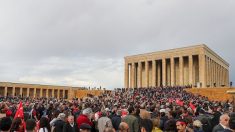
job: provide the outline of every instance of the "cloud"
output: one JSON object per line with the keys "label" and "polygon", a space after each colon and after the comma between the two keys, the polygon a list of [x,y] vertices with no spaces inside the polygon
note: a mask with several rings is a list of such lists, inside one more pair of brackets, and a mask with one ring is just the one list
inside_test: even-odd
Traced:
{"label": "cloud", "polygon": [[[38,64],[31,64],[28,68],[22,75],[18,76],[17,82],[28,83],[45,84],[60,85],[64,85],[82,87],[104,87],[110,89],[116,86],[122,86],[122,80],[119,76],[123,76],[123,70],[121,64],[122,64],[121,60],[116,59],[114,60],[110,58],[106,59],[82,58],[64,58],[54,57],[50,57],[39,61]],[[23,73],[23,69],[22,70]]]}

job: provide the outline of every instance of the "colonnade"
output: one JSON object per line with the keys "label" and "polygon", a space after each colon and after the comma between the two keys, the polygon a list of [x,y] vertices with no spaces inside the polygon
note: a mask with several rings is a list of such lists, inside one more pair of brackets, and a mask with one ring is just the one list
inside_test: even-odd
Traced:
{"label": "colonnade", "polygon": [[34,97],[32,98],[39,97],[44,97],[51,98],[49,97],[56,98],[68,98],[69,94],[69,89],[53,88],[35,88],[19,87],[4,86],[0,86],[0,96],[13,96],[30,97]]}
{"label": "colonnade", "polygon": [[197,55],[179,56],[173,56],[164,58],[153,59],[149,60],[149,59],[145,60],[141,59],[139,61],[135,61],[139,59],[129,59],[131,58],[125,60],[125,87],[128,88],[152,87],[161,86],[182,86],[191,85],[194,87],[224,87],[229,85],[229,75],[228,68],[223,66],[219,64],[217,60],[215,60],[204,54],[195,54]]}

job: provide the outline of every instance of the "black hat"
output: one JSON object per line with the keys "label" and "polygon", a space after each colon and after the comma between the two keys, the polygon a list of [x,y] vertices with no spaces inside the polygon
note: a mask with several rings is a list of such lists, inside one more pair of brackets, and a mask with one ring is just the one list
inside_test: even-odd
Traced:
{"label": "black hat", "polygon": [[80,129],[91,129],[91,126],[85,123],[83,123],[80,125]]}

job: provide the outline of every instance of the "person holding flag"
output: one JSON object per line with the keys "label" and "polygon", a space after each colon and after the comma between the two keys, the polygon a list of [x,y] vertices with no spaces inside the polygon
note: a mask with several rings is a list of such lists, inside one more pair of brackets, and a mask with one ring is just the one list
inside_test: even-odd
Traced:
{"label": "person holding flag", "polygon": [[12,124],[10,132],[24,132],[25,128],[24,115],[23,110],[23,106],[21,101],[17,110]]}

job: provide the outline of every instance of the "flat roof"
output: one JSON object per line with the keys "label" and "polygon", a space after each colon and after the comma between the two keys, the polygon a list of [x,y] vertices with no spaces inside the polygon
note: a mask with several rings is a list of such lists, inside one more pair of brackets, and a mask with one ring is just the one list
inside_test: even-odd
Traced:
{"label": "flat roof", "polygon": [[20,83],[6,82],[0,82],[0,85],[5,85],[3,86],[8,85],[22,85],[29,86],[33,86],[40,87],[38,86],[45,87],[56,87],[69,88],[83,88],[81,87],[76,87],[70,86],[66,86],[52,85],[48,85],[36,84],[24,83]]}
{"label": "flat roof", "polygon": [[148,56],[153,55],[164,54],[173,52],[177,51],[190,50],[194,49],[203,48],[208,51],[212,53],[215,56],[222,61],[227,65],[229,66],[229,63],[222,58],[216,53],[212,50],[205,44],[198,44],[194,45],[185,47],[177,48],[165,50],[152,52],[144,53],[133,55],[125,56],[124,58],[126,59],[138,57]]}

